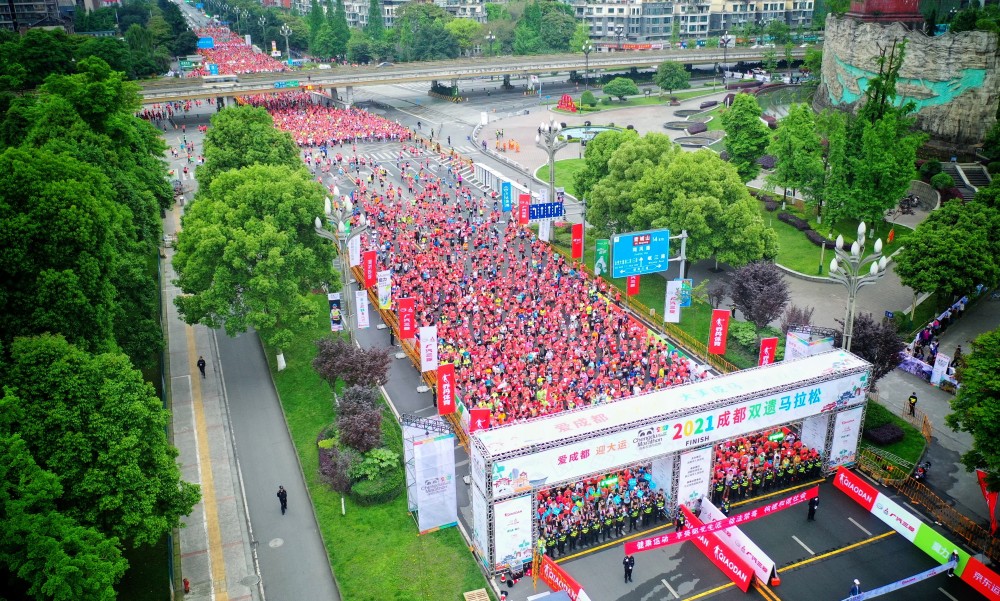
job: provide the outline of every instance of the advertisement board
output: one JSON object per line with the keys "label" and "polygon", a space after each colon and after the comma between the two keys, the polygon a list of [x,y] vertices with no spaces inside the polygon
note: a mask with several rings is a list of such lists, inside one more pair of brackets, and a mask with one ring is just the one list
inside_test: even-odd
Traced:
{"label": "advertisement board", "polygon": [[709,354],[725,354],[727,346],[728,328],[731,315],[730,311],[718,309],[713,309],[711,319],[707,347]]}
{"label": "advertisement board", "polygon": [[363,291],[356,291],[355,296],[357,327],[359,329],[364,329],[369,328],[370,324],[369,315],[369,302],[367,293]]}
{"label": "advertisement board", "polygon": [[[739,557],[724,545],[715,534],[704,534],[696,537],[692,537],[692,541],[714,565],[718,568],[739,588],[746,593],[753,579],[753,572],[743,559]],[[703,524],[686,506],[681,506],[689,524],[695,527]]]}
{"label": "advertisement board", "polygon": [[406,340],[414,337],[415,333],[415,300],[412,298],[400,298],[398,301],[398,314],[399,334],[400,338]]}
{"label": "advertisement board", "polygon": [[418,528],[421,534],[457,525],[457,501],[455,475],[454,448],[454,434],[443,434],[438,436],[417,441],[413,444],[416,485]]}
{"label": "advertisement board", "polygon": [[488,509],[486,501],[481,491],[474,487],[470,491],[472,502],[473,521],[472,530],[472,539],[473,545],[483,565],[488,568],[490,567],[489,550],[488,515]]}
{"label": "advertisement board", "polygon": [[511,182],[507,181],[503,181],[501,187],[501,206],[502,212],[510,212],[512,209],[512,194],[513,194]]}
{"label": "advertisement board", "polygon": [[595,255],[594,272],[595,276],[605,275],[609,273],[610,259],[610,241],[607,239],[597,239],[595,246]]}
{"label": "advertisement board", "polygon": [[640,275],[666,271],[669,265],[669,240],[670,232],[666,229],[659,229],[618,235],[613,236],[611,240],[612,248],[612,278],[620,278],[632,275]]}
{"label": "advertisement board", "polygon": [[455,365],[451,363],[444,363],[437,366],[437,403],[439,415],[447,415],[456,412],[456,396]]}
{"label": "advertisement board", "polygon": [[423,326],[419,328],[419,347],[421,362],[421,372],[424,372],[436,370],[438,366],[438,339],[436,326]]}
{"label": "advertisement board", "polygon": [[666,285],[666,289],[664,315],[664,321],[670,323],[679,323],[681,315],[681,296],[682,282],[675,280],[673,281],[668,281]]}
{"label": "advertisement board", "polygon": [[856,408],[838,413],[834,423],[834,433],[829,456],[827,460],[827,468],[831,469],[841,466],[849,466],[855,464],[863,416],[863,407]]}
{"label": "advertisement board", "polygon": [[470,443],[469,447],[470,451],[470,473],[473,483],[485,494],[489,490],[487,486],[485,472],[486,474],[486,462],[482,452],[478,445]]}
{"label": "advertisement board", "polygon": [[532,504],[530,495],[525,495],[495,504],[494,509],[494,568],[499,569],[509,564],[514,564],[532,560]]}
{"label": "advertisement board", "polygon": [[363,271],[364,276],[362,284],[364,288],[369,288],[375,285],[377,280],[377,251],[366,251],[362,253]]}
{"label": "advertisement board", "polygon": [[341,307],[341,296],[339,292],[337,293],[328,293],[328,298],[329,314],[331,326],[331,331],[337,332],[342,331],[344,326],[343,321],[343,315]]}
{"label": "advertisement board", "polygon": [[783,361],[792,361],[830,351],[834,349],[834,339],[832,335],[799,331],[789,330],[786,335],[786,343]]}
{"label": "advertisement board", "polygon": [[826,437],[829,424],[830,414],[821,414],[809,418],[803,421],[800,432],[800,439],[805,447],[816,449],[824,449],[826,446]]}
{"label": "advertisement board", "polygon": [[710,484],[713,447],[707,447],[695,451],[691,451],[680,455],[680,466],[677,499],[677,503],[683,503],[693,508],[697,501],[708,494]]}
{"label": "advertisement board", "polygon": [[[736,525],[723,530],[719,530],[717,535],[718,539],[748,564],[758,578],[765,584],[771,582],[771,578],[775,573],[775,562],[765,553],[744,533]],[[704,522],[713,522],[728,519],[725,515],[706,498],[702,503],[702,511],[699,517]]]}
{"label": "advertisement board", "polygon": [[946,374],[951,361],[951,357],[940,352],[937,353],[930,378],[930,383],[935,386],[939,385],[942,379]]}
{"label": "advertisement board", "polygon": [[347,242],[349,259],[349,266],[353,267],[361,265],[361,236],[354,236]]}
{"label": "advertisement board", "polygon": [[384,270],[377,273],[377,293],[379,308],[383,310],[389,310],[391,306],[391,270]]}
{"label": "advertisement board", "polygon": [[547,555],[543,555],[541,564],[539,577],[554,591],[565,591],[572,601],[590,601],[590,597],[585,592],[580,584],[567,573]]}

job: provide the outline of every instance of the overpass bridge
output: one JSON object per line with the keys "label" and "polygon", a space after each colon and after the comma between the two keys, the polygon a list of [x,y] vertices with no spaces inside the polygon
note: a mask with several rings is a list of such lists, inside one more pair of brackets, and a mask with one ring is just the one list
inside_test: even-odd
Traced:
{"label": "overpass bridge", "polygon": [[[664,61],[674,61],[684,64],[706,64],[748,62],[762,62],[766,48],[739,48],[726,50],[714,48],[710,49],[675,49],[655,51],[631,51],[594,54],[587,60],[584,56],[573,54],[527,56],[478,57],[439,61],[404,63],[379,68],[368,66],[356,67],[336,65],[335,69],[239,75],[236,82],[205,82],[200,78],[167,78],[140,82],[144,104],[212,98],[229,98],[242,95],[273,92],[282,89],[303,88],[308,85],[343,91],[342,101],[353,104],[353,87],[416,82],[448,81],[455,86],[461,80],[493,76],[523,77],[573,71],[582,72],[589,67],[590,73],[609,70],[654,68]],[[791,52],[794,59],[803,59],[806,49],[797,47]]]}

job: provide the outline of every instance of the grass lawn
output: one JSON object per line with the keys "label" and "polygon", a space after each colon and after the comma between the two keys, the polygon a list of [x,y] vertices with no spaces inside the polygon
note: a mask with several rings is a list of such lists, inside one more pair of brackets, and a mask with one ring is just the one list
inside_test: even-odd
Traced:
{"label": "grass lawn", "polygon": [[[341,515],[341,495],[332,491],[319,480],[316,436],[320,430],[334,420],[330,387],[316,375],[310,364],[316,352],[314,341],[329,333],[327,301],[323,295],[314,296],[316,315],[313,329],[297,336],[285,352],[289,364],[286,370],[277,373],[273,352],[268,351],[270,366],[292,437],[298,453],[334,573],[344,599],[352,601],[414,601],[426,599],[460,601],[463,592],[488,587],[486,582],[458,529],[454,527],[418,537],[416,523],[408,512],[405,492],[392,502],[372,507],[358,506],[349,497],[346,501],[346,516]],[[383,425],[391,448],[402,454],[401,430],[387,409]]]}
{"label": "grass lawn", "polygon": [[722,111],[725,107],[720,104],[710,111],[706,113],[702,113],[699,117],[704,117],[711,116],[712,118],[706,124],[709,131],[721,131],[724,129],[721,118]]}
{"label": "grass lawn", "polygon": [[[617,98],[613,98],[611,104],[600,103],[594,107],[584,107],[579,114],[595,113],[599,111],[620,108],[664,104],[669,104],[671,94],[664,91],[660,94],[651,92],[649,96],[637,96],[629,97],[625,102],[621,102]],[[675,91],[672,96],[681,100],[708,95],[722,91],[722,85],[714,87],[704,87],[681,91]],[[605,96],[599,87],[590,90],[599,101]],[[569,114],[573,113],[559,109],[554,109],[554,112]],[[579,103],[579,95],[573,94],[575,102]]]}
{"label": "grass lawn", "polygon": [[[904,438],[898,442],[883,446],[875,444],[867,440],[863,440],[863,445],[876,451],[885,451],[913,464],[917,463],[922,455],[926,446],[926,441],[920,431],[904,419],[887,408],[871,400],[866,413],[863,429],[875,427],[885,423],[892,423],[900,427],[904,434]],[[909,466],[899,465],[890,460],[901,469],[908,469]]]}
{"label": "grass lawn", "polygon": [[[555,162],[555,183],[556,187],[564,187],[567,193],[577,198],[577,195],[573,181],[576,173],[584,168],[585,164],[585,159],[564,159]],[[548,163],[536,169],[535,177],[544,182],[548,182]]]}

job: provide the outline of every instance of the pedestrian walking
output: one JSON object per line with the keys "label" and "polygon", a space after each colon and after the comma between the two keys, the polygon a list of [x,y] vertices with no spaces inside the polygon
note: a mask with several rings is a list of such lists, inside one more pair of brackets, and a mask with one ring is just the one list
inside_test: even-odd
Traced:
{"label": "pedestrian walking", "polygon": [[287,507],[287,492],[280,484],[277,494],[280,504],[281,511],[283,515],[286,513]]}
{"label": "pedestrian walking", "polygon": [[862,594],[862,590],[858,579],[854,579],[853,584],[850,590],[849,596],[852,597]]}
{"label": "pedestrian walking", "polygon": [[199,368],[202,378],[206,378],[206,366],[207,364],[203,356],[199,356],[197,363],[197,367]]}
{"label": "pedestrian walking", "polygon": [[808,505],[808,521],[814,521],[816,512],[819,503],[818,496],[809,500]]}
{"label": "pedestrian walking", "polygon": [[960,557],[958,552],[956,548],[951,554],[949,558],[949,563],[953,563],[952,567],[948,571],[948,577],[954,577],[955,573],[954,574],[955,568],[959,565]]}
{"label": "pedestrian walking", "polygon": [[634,568],[635,562],[634,556],[628,555],[623,559],[624,573],[624,583],[632,582],[632,573]]}
{"label": "pedestrian walking", "polygon": [[915,417],[915,408],[918,400],[915,392],[913,392],[908,399],[909,415]]}

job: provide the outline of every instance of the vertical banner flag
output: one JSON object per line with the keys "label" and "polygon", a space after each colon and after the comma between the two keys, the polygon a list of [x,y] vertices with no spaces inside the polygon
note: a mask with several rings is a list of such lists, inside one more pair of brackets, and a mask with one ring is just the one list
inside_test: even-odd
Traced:
{"label": "vertical banner flag", "polygon": [[596,249],[594,269],[595,276],[600,276],[609,273],[610,259],[610,239],[598,239],[596,242]]}
{"label": "vertical banner flag", "polygon": [[328,298],[330,317],[331,331],[337,332],[343,330],[343,317],[341,307],[341,297],[340,293],[329,293]]}
{"label": "vertical banner flag", "polygon": [[371,287],[376,284],[377,278],[377,270],[376,263],[377,255],[376,251],[367,251],[362,254],[364,279],[363,285],[366,289]]}
{"label": "vertical banner flag", "polygon": [[418,529],[422,534],[457,525],[457,504],[454,453],[454,434],[448,434],[415,441],[413,447]]}
{"label": "vertical banner flag", "polygon": [[778,338],[774,337],[761,339],[758,365],[763,366],[771,364],[775,362],[775,355],[778,343]]}
{"label": "vertical banner flag", "polygon": [[400,298],[398,301],[398,311],[399,335],[401,339],[405,340],[413,338],[415,334],[415,300],[412,298]]}
{"label": "vertical banner flag", "polygon": [[584,224],[581,223],[572,225],[572,249],[571,258],[576,259],[581,259],[584,255]]}
{"label": "vertical banner flag", "polygon": [[348,242],[349,266],[354,267],[361,264],[361,236],[353,236]]}
{"label": "vertical banner flag", "polygon": [[512,186],[511,182],[503,181],[501,188],[501,208],[503,212],[510,212],[512,209]]}
{"label": "vertical banner flag", "polygon": [[455,384],[455,365],[450,363],[438,365],[437,372],[437,395],[438,415],[444,415],[454,413],[456,409]]}
{"label": "vertical banner flag", "polygon": [[438,366],[438,347],[437,326],[424,326],[419,328],[421,367],[421,372],[424,372],[436,370]]}
{"label": "vertical banner flag", "polygon": [[692,297],[693,279],[687,278],[678,278],[676,281],[680,282],[681,286],[681,308],[687,308],[691,307]]}
{"label": "vertical banner flag", "polygon": [[538,190],[537,195],[541,204],[548,204],[549,200],[548,188],[542,188]]}
{"label": "vertical banner flag", "polygon": [[358,329],[364,329],[368,328],[370,324],[369,320],[368,301],[367,293],[364,291],[355,291],[356,305],[357,325]]}
{"label": "vertical banner flag", "polygon": [[977,469],[976,472],[978,481],[980,485],[983,496],[987,503],[991,524],[991,534],[995,534],[997,529],[996,509],[998,498],[1000,492],[992,492],[988,491],[986,480],[986,472],[981,469]]}
{"label": "vertical banner flag", "polygon": [[725,354],[726,350],[729,320],[731,315],[729,311],[725,310],[713,309],[710,325],[710,332],[708,344],[708,352],[711,354]]}
{"label": "vertical banner flag", "polygon": [[377,295],[379,308],[383,310],[388,310],[391,306],[391,270],[385,270],[377,272]]}
{"label": "vertical banner flag", "polygon": [[518,217],[518,223],[521,225],[527,225],[530,220],[530,194],[519,194]]}
{"label": "vertical banner flag", "polygon": [[639,293],[640,285],[640,276],[636,275],[632,276],[627,276],[627,286],[626,290],[627,296],[633,296]]}
{"label": "vertical banner flag", "polygon": [[470,416],[469,433],[470,435],[476,431],[489,429],[490,425],[490,409],[486,408],[474,408],[470,410]]}
{"label": "vertical banner flag", "polygon": [[549,242],[551,235],[551,220],[546,219],[539,223],[539,232],[538,236],[541,241]]}
{"label": "vertical banner flag", "polygon": [[680,280],[667,281],[666,291],[666,295],[664,313],[664,321],[670,323],[679,323],[681,311],[681,294],[682,284]]}

